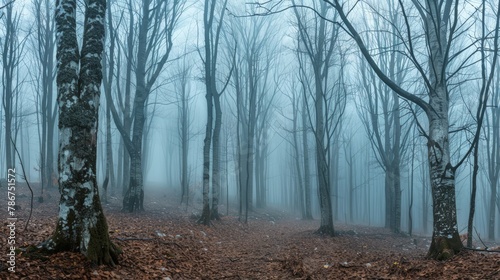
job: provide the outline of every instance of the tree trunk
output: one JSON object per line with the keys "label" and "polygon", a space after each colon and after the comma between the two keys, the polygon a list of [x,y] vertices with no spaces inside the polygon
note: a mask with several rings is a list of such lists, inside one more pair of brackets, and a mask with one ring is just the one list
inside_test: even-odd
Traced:
{"label": "tree trunk", "polygon": [[[488,165],[488,179],[490,187],[489,218],[488,231],[488,236],[490,240],[494,240],[495,238],[496,213],[498,190],[498,185],[500,174],[500,169],[496,167],[500,164],[500,108],[493,108],[490,127],[490,118],[487,113],[486,122],[487,124],[485,128],[487,136],[486,138],[486,142]],[[497,71],[497,82],[492,98],[492,104],[500,104],[500,75]]]}
{"label": "tree trunk", "polygon": [[144,109],[145,105],[144,94],[145,90],[138,83],[134,103],[134,120],[132,132],[132,147],[129,147],[130,162],[129,183],[128,189],[123,199],[123,210],[129,212],[140,211],[144,211],[143,202],[144,195],[143,184],[142,159],[142,145],[144,124],[145,120]]}
{"label": "tree trunk", "polygon": [[51,237],[38,247],[50,251],[79,251],[95,264],[105,264],[114,265],[121,250],[111,242],[108,233],[107,223],[100,203],[96,178],[96,159],[100,86],[102,77],[101,66],[101,59],[103,50],[105,1],[101,0],[89,1],[85,11],[84,36],[80,59],[76,34],[76,1],[72,0],[63,1],[57,0],[56,5],[56,23],[58,35],[57,44],[58,72],[57,77],[59,110],[60,114],[59,121],[59,184],[61,196],[59,206],[59,213],[55,231]]}
{"label": "tree trunk", "polygon": [[445,94],[443,91],[438,96],[443,98],[432,98],[430,104],[434,110],[429,117],[429,128],[428,153],[430,168],[431,188],[432,192],[434,228],[431,245],[427,256],[430,258],[440,260],[448,259],[461,250],[463,246],[458,233],[457,224],[455,193],[455,172],[450,163],[450,157],[448,135],[448,103],[444,100]]}
{"label": "tree trunk", "polygon": [[294,154],[294,160],[297,179],[297,189],[301,215],[304,220],[308,217],[306,216],[305,199],[305,187],[303,183],[303,178],[302,176],[303,172],[300,157],[299,147],[298,132],[298,127],[297,122],[298,117],[297,115],[299,111],[298,108],[298,102],[296,102],[295,94],[292,97],[293,112],[292,121],[293,126],[292,129],[292,134]]}
{"label": "tree trunk", "polygon": [[400,232],[401,220],[401,191],[400,174],[399,161],[390,164],[386,166],[385,176],[386,192],[386,227],[392,230],[391,231],[396,233]]}
{"label": "tree trunk", "polygon": [[427,113],[429,124],[428,154],[430,169],[430,176],[433,205],[433,221],[434,227],[432,241],[427,257],[440,260],[449,258],[462,249],[463,245],[458,234],[456,210],[455,189],[455,171],[450,162],[449,133],[449,103],[446,77],[444,75],[446,71],[445,58],[445,50],[448,45],[447,27],[450,14],[443,14],[436,3],[426,2],[428,13],[426,25],[428,34],[427,41],[429,48],[429,64],[430,72],[429,105],[431,109]]}
{"label": "tree trunk", "polygon": [[354,174],[354,170],[353,172],[355,162],[354,161],[354,157],[352,151],[352,145],[349,145],[349,153],[348,158],[349,156],[348,165],[348,182],[349,192],[348,199],[349,203],[348,204],[349,206],[348,211],[349,223],[354,223],[354,192],[355,187]]}
{"label": "tree trunk", "polygon": [[425,156],[425,152],[419,148],[419,152],[421,157],[420,161],[422,162],[421,166],[419,167],[421,176],[422,188],[421,197],[422,195],[422,206],[421,204],[422,212],[422,226],[424,234],[428,233],[428,216],[429,208],[431,207],[428,202],[429,198],[429,178],[428,173],[427,175],[429,169],[428,164],[428,160],[426,160]]}
{"label": "tree trunk", "polygon": [[307,107],[306,109],[307,103],[305,99],[306,97],[304,92],[304,96],[302,102],[302,130],[303,128],[302,135],[303,153],[304,159],[303,157],[304,175],[304,193],[305,205],[306,219],[311,220],[313,219],[312,213],[311,198],[310,170],[309,163],[309,156],[308,135],[309,127],[307,121]]}
{"label": "tree trunk", "polygon": [[[323,108],[324,97],[324,93],[321,88],[323,82],[319,79],[319,75],[316,75],[316,95],[315,108],[316,110],[315,115],[316,125],[315,129],[316,135],[315,134],[316,142],[316,158],[318,177],[318,185],[321,215],[320,226],[316,233],[333,236],[334,235],[333,218],[330,192],[329,177],[329,171],[325,146],[325,124]],[[326,24],[322,20],[322,25]],[[317,70],[318,74],[321,71]],[[324,32],[320,32],[321,35]]]}
{"label": "tree trunk", "polygon": [[220,101],[220,97],[217,93],[213,98],[215,107],[215,124],[213,134],[212,150],[213,152],[212,183],[212,206],[210,219],[214,220],[220,220],[219,210],[218,209],[220,194],[221,185],[220,162],[220,134],[222,122],[222,114]]}
{"label": "tree trunk", "polygon": [[14,98],[16,94],[14,86],[16,69],[19,62],[16,43],[18,39],[17,36],[18,29],[17,18],[13,13],[13,5],[9,5],[5,7],[6,11],[4,23],[5,25],[5,34],[3,40],[2,59],[2,80],[3,98],[2,102],[4,111],[5,131],[4,133],[5,139],[5,148],[6,156],[5,160],[7,168],[15,168],[14,147],[12,141],[15,137],[12,133],[16,126],[13,127],[13,123],[15,116],[15,105]]}
{"label": "tree trunk", "polygon": [[[131,212],[144,210],[143,203],[144,194],[143,181],[143,153],[143,146],[144,126],[146,118],[145,114],[147,99],[150,89],[147,85],[146,78],[147,47],[148,41],[148,30],[150,26],[150,1],[143,1],[142,14],[142,18],[140,24],[138,36],[137,60],[135,73],[136,79],[136,87],[133,108],[133,116],[132,139],[131,143],[126,144],[127,149],[130,156],[130,163],[129,182],[128,189],[123,199],[123,210]],[[124,138],[129,136],[121,134]],[[126,141],[129,139],[123,139]]]}
{"label": "tree trunk", "polygon": [[182,110],[181,123],[181,182],[181,204],[185,202],[187,207],[188,203],[189,190],[188,185],[188,153],[189,149],[188,124],[188,109],[187,105],[188,99],[187,101],[184,95],[182,101],[182,105],[181,112]]}
{"label": "tree trunk", "polygon": [[198,222],[206,225],[210,225],[210,207],[209,200],[210,178],[210,150],[212,137],[213,115],[213,101],[212,97],[211,88],[207,82],[206,86],[207,94],[206,92],[207,108],[207,121],[205,135],[203,150],[203,207],[201,216]]}
{"label": "tree trunk", "polygon": [[106,109],[106,145],[105,143],[106,156],[105,179],[103,183],[103,188],[104,192],[102,200],[107,203],[108,190],[108,186],[111,185],[111,188],[114,188],[113,183],[114,183],[113,160],[112,148],[111,123],[111,119],[110,110],[108,106]]}

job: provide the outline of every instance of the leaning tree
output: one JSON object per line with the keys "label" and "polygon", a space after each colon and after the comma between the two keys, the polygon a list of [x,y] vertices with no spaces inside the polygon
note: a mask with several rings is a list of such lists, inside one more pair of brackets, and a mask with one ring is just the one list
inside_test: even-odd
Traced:
{"label": "leaning tree", "polygon": [[59,142],[58,163],[60,199],[57,223],[55,231],[49,239],[39,245],[38,248],[49,252],[68,251],[79,251],[94,263],[113,265],[117,262],[120,249],[112,243],[109,237],[107,224],[99,198],[96,176],[96,159],[100,89],[102,77],[102,67],[101,63],[105,36],[104,20],[106,5],[106,0],[86,0],[83,39],[80,50],[77,37],[76,22],[77,0],[56,0],[57,66],[57,85],[59,114]]}
{"label": "leaning tree", "polygon": [[[396,32],[400,42],[405,48],[405,52],[420,76],[421,83],[425,88],[425,96],[416,92],[415,88],[405,89],[388,76],[374,59],[372,53],[351,20],[352,14],[357,12],[354,6],[347,14],[347,1],[331,0],[324,0],[338,12],[344,29],[354,40],[367,62],[381,80],[401,97],[417,105],[424,111],[428,121],[428,128],[424,133],[427,139],[428,155],[433,204],[433,216],[434,230],[428,257],[435,259],[448,259],[463,248],[458,232],[455,193],[455,176],[458,168],[465,161],[465,156],[454,165],[451,160],[450,145],[450,96],[463,81],[461,75],[470,70],[470,66],[476,63],[470,58],[478,56],[472,47],[476,47],[478,43],[484,40],[494,40],[496,47],[498,35],[500,2],[497,7],[489,6],[497,18],[495,27],[487,36],[465,44],[461,39],[465,40],[473,37],[468,30],[476,27],[475,22],[471,22],[477,15],[469,13],[480,13],[481,10],[472,3],[449,0],[406,1],[400,0],[397,8],[403,17],[403,26]],[[486,58],[482,57],[477,60],[479,64]],[[491,56],[497,56],[496,50]],[[487,5],[486,0],[480,5]],[[486,100],[481,96],[480,101]]]}

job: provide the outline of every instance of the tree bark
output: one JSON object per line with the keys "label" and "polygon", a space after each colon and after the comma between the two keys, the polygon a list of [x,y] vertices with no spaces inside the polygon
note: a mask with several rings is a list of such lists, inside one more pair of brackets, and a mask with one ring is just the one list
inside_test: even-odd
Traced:
{"label": "tree bark", "polygon": [[5,8],[6,10],[4,22],[5,26],[5,34],[3,39],[2,58],[2,90],[3,98],[2,103],[4,112],[5,132],[4,130],[5,142],[5,148],[6,156],[5,160],[7,168],[15,168],[14,145],[12,142],[13,140],[15,144],[15,132],[13,135],[13,131],[17,127],[12,123],[15,122],[15,106],[17,106],[15,99],[17,95],[14,84],[19,61],[18,45],[16,45],[18,39],[17,35],[19,22],[17,15],[13,14],[13,5],[9,5]]}
{"label": "tree bark", "polygon": [[215,124],[213,134],[212,150],[213,154],[212,181],[212,206],[210,218],[214,220],[220,220],[220,216],[218,208],[219,204],[220,193],[221,185],[220,162],[220,139],[222,120],[222,113],[220,101],[220,97],[218,93],[213,96],[215,108]]}
{"label": "tree bark", "polygon": [[448,259],[461,250],[463,246],[458,233],[457,223],[454,178],[455,180],[455,171],[450,164],[450,160],[448,136],[448,121],[447,117],[448,111],[448,105],[441,102],[436,102],[438,106],[433,106],[437,111],[442,108],[440,116],[431,115],[429,129],[429,137],[428,148],[430,168],[431,187],[432,191],[434,228],[431,245],[427,257],[440,260]]}
{"label": "tree bark", "polygon": [[104,41],[104,19],[106,4],[105,0],[90,0],[85,10],[84,35],[81,53],[79,53],[76,32],[76,13],[77,5],[75,0],[57,0],[56,5],[56,24],[58,36],[57,41],[57,57],[58,65],[57,80],[59,113],[59,158],[58,162],[60,198],[58,219],[55,231],[50,238],[38,246],[41,249],[51,251],[79,251],[95,264],[104,264],[113,265],[118,262],[118,254],[122,251],[110,241],[107,224],[100,203],[96,178],[96,159],[100,87],[102,78],[101,63]]}
{"label": "tree bark", "polygon": [[311,220],[313,219],[312,213],[311,198],[310,170],[309,163],[309,153],[308,136],[309,128],[307,120],[307,108],[306,94],[304,91],[304,95],[302,101],[302,135],[303,155],[304,177],[304,193],[305,205],[306,219]]}

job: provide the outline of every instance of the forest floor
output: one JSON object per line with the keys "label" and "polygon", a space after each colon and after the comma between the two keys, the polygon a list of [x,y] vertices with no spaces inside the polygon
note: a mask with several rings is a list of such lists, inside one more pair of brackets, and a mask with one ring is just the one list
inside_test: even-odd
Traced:
{"label": "forest floor", "polygon": [[[167,201],[174,200],[165,192],[150,193],[146,198],[146,212],[132,214],[120,212],[121,201],[113,197],[104,207],[112,240],[124,250],[117,267],[93,266],[79,253],[64,252],[48,256],[32,256],[22,253],[16,257],[15,273],[7,272],[7,238],[10,231],[7,227],[6,198],[0,198],[0,216],[4,220],[0,233],[0,242],[3,249],[0,258],[0,279],[203,279],[389,279],[500,279],[500,253],[465,251],[448,261],[440,262],[424,259],[430,242],[430,238],[391,234],[387,229],[340,224],[336,225],[337,237],[323,237],[314,233],[319,226],[319,221],[305,221],[276,210],[252,212],[247,224],[239,223],[237,215],[226,215],[209,227],[197,224],[196,209],[187,210]],[[48,238],[55,226],[58,198],[57,189],[46,192],[44,204],[35,201],[31,220],[28,229],[24,230],[24,224],[29,214],[30,194],[17,189],[16,203],[22,207],[17,210],[16,238],[17,246],[36,244]]]}

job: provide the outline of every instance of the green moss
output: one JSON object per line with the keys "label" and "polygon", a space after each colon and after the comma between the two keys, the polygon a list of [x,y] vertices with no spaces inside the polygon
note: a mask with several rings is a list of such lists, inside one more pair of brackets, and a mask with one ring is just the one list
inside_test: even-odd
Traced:
{"label": "green moss", "polygon": [[455,254],[460,252],[463,246],[457,233],[452,238],[440,237],[433,237],[433,238],[427,257],[431,259],[442,261],[452,258]]}

